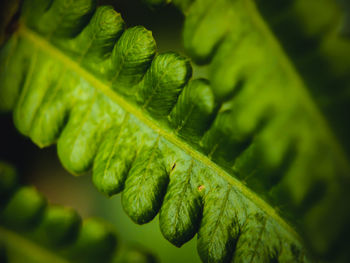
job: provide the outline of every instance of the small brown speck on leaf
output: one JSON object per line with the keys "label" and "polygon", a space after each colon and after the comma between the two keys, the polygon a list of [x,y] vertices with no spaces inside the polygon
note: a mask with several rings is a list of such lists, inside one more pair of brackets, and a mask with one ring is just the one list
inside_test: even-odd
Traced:
{"label": "small brown speck on leaf", "polygon": [[203,189],[204,191],[205,186],[204,185],[200,185],[199,187],[198,185],[198,190],[200,193]]}

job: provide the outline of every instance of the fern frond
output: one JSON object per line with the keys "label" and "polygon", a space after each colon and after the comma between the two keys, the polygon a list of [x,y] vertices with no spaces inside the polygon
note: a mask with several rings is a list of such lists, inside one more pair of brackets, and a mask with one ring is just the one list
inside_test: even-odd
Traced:
{"label": "fern frond", "polygon": [[82,220],[80,217],[73,209],[56,205],[47,205],[46,199],[33,187],[19,185],[15,170],[11,166],[4,162],[0,162],[0,193],[1,197],[0,214],[0,243],[4,247],[3,254],[4,262],[22,262],[24,259],[27,262],[100,262],[130,262],[149,263],[157,261],[152,255],[141,248],[133,247],[129,247],[123,244],[122,247],[117,249],[117,238],[115,229],[110,225],[103,221],[97,218],[90,218]]}
{"label": "fern frond", "polygon": [[[188,59],[174,53],[157,54],[151,33],[142,27],[125,29],[119,14],[108,7],[100,7],[93,13],[93,0],[74,1],[67,7],[65,1],[55,0],[51,6],[46,6],[47,1],[36,0],[24,5],[20,28],[1,50],[1,109],[14,108],[14,122],[20,132],[28,136],[41,147],[57,142],[58,154],[65,168],[74,174],[81,174],[92,168],[94,184],[102,192],[111,195],[121,192],[123,207],[132,220],[140,224],[150,222],[160,210],[160,228],[166,239],[179,247],[198,233],[198,252],[203,262],[259,262],[276,260],[280,262],[305,262],[309,260],[303,243],[296,232],[268,203],[289,206],[282,213],[294,212],[300,219],[302,228],[310,239],[321,237],[318,251],[328,252],[336,242],[349,216],[349,209],[340,202],[347,198],[349,167],[347,159],[306,91],[302,82],[258,14],[252,2],[247,0],[195,1],[188,10],[185,26],[185,44],[193,59],[200,62],[211,61],[210,84],[203,80],[191,80],[191,67]],[[324,231],[324,222],[339,222],[339,229],[331,233]],[[325,195],[314,195],[314,185],[321,186]],[[64,17],[70,18],[64,23],[56,22]]]}
{"label": "fern frond", "polygon": [[[319,1],[315,0],[305,1],[300,0],[296,1],[285,1],[278,6],[268,5],[264,0],[257,1],[258,7],[265,19],[281,42],[284,48],[302,76],[314,100],[325,115],[344,148],[349,154],[350,142],[347,137],[350,129],[348,116],[344,113],[350,111],[349,83],[350,83],[350,41],[342,32],[346,27],[347,16],[350,14],[346,7],[347,3],[340,1],[323,0]],[[311,15],[317,13],[317,16]]]}

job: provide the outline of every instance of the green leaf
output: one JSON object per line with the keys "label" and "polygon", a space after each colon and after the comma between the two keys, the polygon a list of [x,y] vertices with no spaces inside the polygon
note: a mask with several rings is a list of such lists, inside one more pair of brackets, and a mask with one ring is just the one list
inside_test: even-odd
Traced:
{"label": "green leaf", "polygon": [[[73,174],[82,174],[93,168],[93,181],[100,192],[111,195],[121,192],[124,209],[133,221],[141,224],[150,221],[160,210],[160,226],[165,238],[179,247],[198,233],[198,252],[204,262],[254,261],[307,262],[309,257],[302,240],[291,225],[296,225],[316,256],[332,255],[344,233],[350,212],[344,200],[348,200],[349,164],[346,156],[307,91],[301,79],[250,0],[197,0],[189,7],[189,1],[182,2],[187,14],[184,28],[185,46],[192,59],[200,63],[209,63],[209,83],[204,80],[191,80],[190,60],[175,53],[157,54],[151,33],[142,27],[136,27],[125,30],[120,15],[108,7],[99,7],[92,13],[93,1],[84,0],[67,9],[64,2],[56,0],[47,10],[26,4],[19,29],[1,50],[1,98],[5,98],[0,108],[6,110],[14,107],[14,121],[20,132],[29,137],[41,147],[57,142],[58,154],[64,166]],[[294,223],[290,224],[278,214],[274,206],[281,207],[281,214]],[[57,23],[57,17],[67,17],[67,23]],[[330,223],[335,227],[327,231]]]}
{"label": "green leaf", "polygon": [[[346,22],[350,12],[346,8],[347,4],[343,1],[315,0],[305,1],[300,0],[296,1],[285,1],[277,8],[272,5],[264,4],[264,1],[259,1],[257,5],[262,14],[271,28],[278,38],[298,70],[303,77],[306,84],[315,101],[328,120],[339,140],[349,155],[350,143],[348,136],[350,129],[347,116],[343,113],[350,111],[350,102],[349,89],[350,77],[349,73],[350,67],[350,43],[349,38],[346,38],[342,29],[346,30]],[[317,16],[309,15],[317,12]]]}
{"label": "green leaf", "polygon": [[[139,263],[150,262],[156,262],[155,258],[148,252],[136,247],[129,247],[122,245],[121,251],[117,250],[117,238],[115,229],[102,220],[96,218],[82,219],[73,209],[56,205],[48,205],[46,200],[34,187],[22,186],[18,186],[15,184],[9,184],[9,177],[13,183],[16,174],[11,166],[3,162],[0,162],[0,168],[1,172],[0,181],[1,186],[7,186],[7,188],[1,188],[0,193],[3,198],[0,210],[0,243],[3,249],[1,257],[6,259],[10,262],[20,262],[24,260],[29,262],[128,262],[132,259]],[[119,261],[124,258],[126,261]]]}

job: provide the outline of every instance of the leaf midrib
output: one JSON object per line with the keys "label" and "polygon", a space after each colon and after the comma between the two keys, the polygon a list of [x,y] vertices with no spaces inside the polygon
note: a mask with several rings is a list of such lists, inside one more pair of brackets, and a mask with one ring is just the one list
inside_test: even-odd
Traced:
{"label": "leaf midrib", "polygon": [[5,241],[7,245],[10,245],[14,249],[21,251],[24,251],[26,255],[35,255],[36,257],[40,256],[40,262],[64,263],[70,263],[66,260],[54,253],[50,250],[40,245],[29,239],[24,237],[13,231],[0,226],[0,241]]}
{"label": "leaf midrib", "polygon": [[93,86],[93,87],[101,92],[125,110],[133,115],[151,129],[170,142],[185,152],[194,159],[202,163],[224,179],[243,195],[255,204],[260,209],[273,219],[291,234],[294,238],[300,242],[302,242],[300,237],[292,227],[283,219],[279,215],[271,206],[238,180],[228,173],[222,168],[211,160],[206,156],[192,147],[173,133],[162,127],[144,111],[140,110],[134,105],[129,102],[110,88],[112,83],[105,83],[98,79],[92,74],[86,70],[42,37],[25,26],[22,23],[15,34],[23,37],[42,49],[51,56],[62,62],[62,64],[74,71],[81,76]]}

